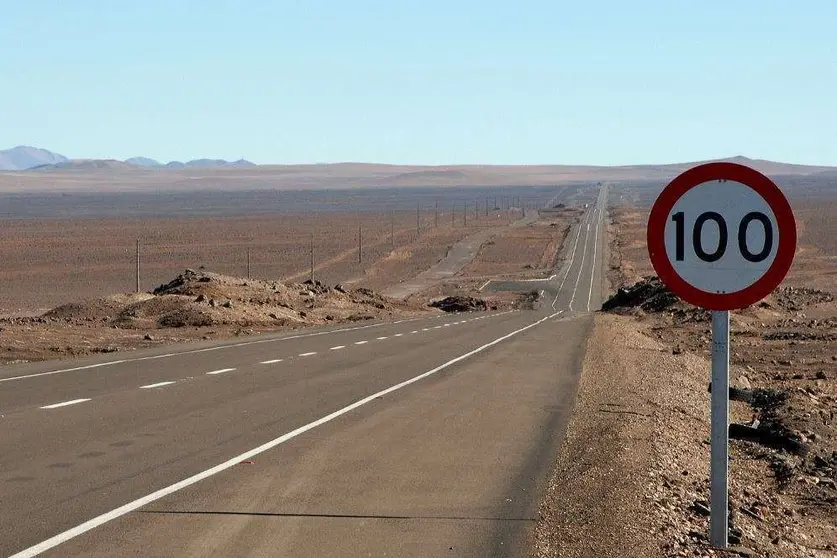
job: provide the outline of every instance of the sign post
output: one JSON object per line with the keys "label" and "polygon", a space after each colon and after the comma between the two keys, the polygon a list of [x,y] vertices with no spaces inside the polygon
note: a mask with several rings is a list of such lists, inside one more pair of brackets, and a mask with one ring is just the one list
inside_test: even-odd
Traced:
{"label": "sign post", "polygon": [[663,283],[684,301],[712,311],[711,437],[710,484],[710,535],[713,546],[726,549],[728,540],[729,317],[729,311],[747,307],[767,296],[780,284],[791,266],[796,248],[796,223],[787,199],[771,180],[754,169],[733,163],[717,162],[697,166],[676,177],[662,192],[652,208],[647,228],[647,242],[652,265]]}

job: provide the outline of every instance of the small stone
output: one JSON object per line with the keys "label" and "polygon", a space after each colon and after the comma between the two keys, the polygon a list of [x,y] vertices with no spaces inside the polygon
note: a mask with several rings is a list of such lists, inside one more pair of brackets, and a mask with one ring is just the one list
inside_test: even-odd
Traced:
{"label": "small stone", "polygon": [[214,299],[210,299],[209,301],[209,305],[212,307],[216,307],[217,304],[215,300]]}
{"label": "small stone", "polygon": [[203,294],[201,294],[196,297],[195,302],[203,302],[207,300],[207,297]]}
{"label": "small stone", "polygon": [[740,375],[738,378],[737,382],[738,386],[739,387],[743,389],[752,389],[752,386],[748,377],[744,375]]}
{"label": "small stone", "polygon": [[148,341],[152,341],[153,339],[153,338],[150,334],[146,334],[144,337],[144,340]]}
{"label": "small stone", "polygon": [[232,302],[228,300],[223,305],[224,308],[228,308],[228,309],[233,307]]}
{"label": "small stone", "polygon": [[826,374],[823,370],[819,370],[816,374],[816,379],[823,380],[827,379],[827,375]]}

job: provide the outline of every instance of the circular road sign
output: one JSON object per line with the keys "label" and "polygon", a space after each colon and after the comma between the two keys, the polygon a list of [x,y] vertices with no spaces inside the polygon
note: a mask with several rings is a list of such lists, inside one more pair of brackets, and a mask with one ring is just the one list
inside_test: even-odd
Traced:
{"label": "circular road sign", "polygon": [[652,208],[647,229],[647,241],[651,262],[661,280],[673,292],[689,303],[711,310],[728,310],[747,307],[767,296],[781,283],[793,262],[797,238],[795,219],[787,199],[771,180],[756,170],[734,163],[716,162],[697,166],[679,175],[663,190]]}

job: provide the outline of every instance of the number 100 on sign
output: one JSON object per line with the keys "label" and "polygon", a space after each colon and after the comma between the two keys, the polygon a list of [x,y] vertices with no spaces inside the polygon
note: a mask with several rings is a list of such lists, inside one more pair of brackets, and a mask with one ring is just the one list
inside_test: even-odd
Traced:
{"label": "number 100 on sign", "polygon": [[678,199],[670,210],[665,230],[665,246],[668,258],[678,275],[690,285],[704,292],[719,293],[734,293],[747,288],[759,280],[770,268],[777,254],[779,231],[777,218],[767,201],[750,187],[734,181],[711,181],[691,189]]}

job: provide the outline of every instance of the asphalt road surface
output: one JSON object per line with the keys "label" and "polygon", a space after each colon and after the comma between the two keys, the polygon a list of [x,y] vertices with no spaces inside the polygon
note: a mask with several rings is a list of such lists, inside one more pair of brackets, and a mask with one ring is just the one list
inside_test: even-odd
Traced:
{"label": "asphalt road surface", "polygon": [[540,310],[435,316],[413,320],[255,337],[245,341],[171,347],[114,358],[3,367],[0,371],[0,556],[33,556],[517,556],[529,554],[539,502],[569,417],[593,308],[600,306],[604,191],[573,231],[562,270],[539,286],[544,293]]}

